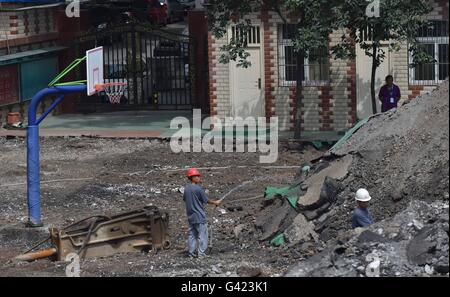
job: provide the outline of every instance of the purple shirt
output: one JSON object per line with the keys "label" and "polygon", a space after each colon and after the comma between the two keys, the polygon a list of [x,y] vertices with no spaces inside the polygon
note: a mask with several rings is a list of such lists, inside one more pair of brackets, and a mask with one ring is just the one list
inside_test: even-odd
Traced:
{"label": "purple shirt", "polygon": [[400,88],[397,85],[393,84],[391,89],[388,85],[386,85],[382,86],[379,92],[379,97],[382,103],[382,112],[385,112],[393,108],[397,108],[397,104],[401,96]]}

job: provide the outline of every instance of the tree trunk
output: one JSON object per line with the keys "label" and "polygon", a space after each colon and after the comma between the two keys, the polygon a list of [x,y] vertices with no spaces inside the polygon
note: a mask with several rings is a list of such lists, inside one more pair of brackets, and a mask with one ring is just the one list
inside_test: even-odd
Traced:
{"label": "tree trunk", "polygon": [[301,106],[302,102],[302,83],[304,79],[304,53],[300,51],[296,53],[297,62],[297,66],[296,89],[296,106],[295,125],[295,129],[294,138],[297,139],[301,139],[301,116],[302,110]]}
{"label": "tree trunk", "polygon": [[377,51],[378,49],[376,44],[374,43],[372,46],[372,62],[371,81],[371,97],[373,114],[377,114],[377,101],[375,89],[376,74],[377,66],[378,68],[377,61]]}

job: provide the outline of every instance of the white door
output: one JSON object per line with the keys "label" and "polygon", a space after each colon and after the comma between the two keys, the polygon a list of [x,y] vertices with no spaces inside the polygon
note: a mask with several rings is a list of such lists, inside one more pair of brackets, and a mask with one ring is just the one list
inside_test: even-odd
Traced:
{"label": "white door", "polygon": [[247,59],[251,62],[251,66],[247,68],[237,67],[235,62],[230,62],[231,72],[231,78],[232,82],[231,86],[232,100],[232,112],[234,117],[240,117],[245,118],[250,116],[255,117],[261,117],[265,116],[264,107],[264,99],[262,85],[262,79],[261,54],[259,48],[251,48],[246,50],[251,54]]}
{"label": "white door", "polygon": [[[371,87],[371,78],[372,58],[366,55],[364,51],[357,44],[356,49],[356,70],[357,104],[357,116],[359,119],[363,119],[372,115],[373,113],[372,107],[371,92],[370,85]],[[385,81],[385,77],[390,74],[389,71],[390,67],[389,66],[390,55],[387,47],[384,49],[386,53],[385,59],[377,69],[375,83],[375,91],[377,103],[377,112],[381,112],[381,104],[378,98],[378,92]]]}

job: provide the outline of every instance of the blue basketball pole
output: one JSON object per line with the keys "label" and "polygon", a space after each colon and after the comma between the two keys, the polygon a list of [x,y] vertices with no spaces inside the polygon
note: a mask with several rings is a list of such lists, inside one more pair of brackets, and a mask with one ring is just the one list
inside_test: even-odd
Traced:
{"label": "blue basketball pole", "polygon": [[[27,144],[27,192],[28,212],[29,218],[28,225],[32,227],[37,227],[42,226],[41,213],[40,184],[40,165],[39,156],[40,152],[39,141],[39,125],[53,109],[57,107],[59,103],[63,100],[65,95],[73,93],[86,92],[86,85],[69,85],[65,86],[56,86],[43,89],[33,96],[28,111]],[[40,102],[48,95],[58,95],[58,97],[50,107],[37,120],[37,109]]]}

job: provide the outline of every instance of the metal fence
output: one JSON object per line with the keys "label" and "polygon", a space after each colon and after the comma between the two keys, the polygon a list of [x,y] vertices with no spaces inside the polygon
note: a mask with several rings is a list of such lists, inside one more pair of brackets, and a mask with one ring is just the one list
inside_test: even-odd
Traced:
{"label": "metal fence", "polygon": [[[192,43],[189,37],[138,24],[129,24],[88,33],[80,37],[76,43],[79,56],[88,49],[100,46],[104,46],[104,64],[105,82],[127,82],[128,86],[122,99],[120,106],[134,107],[154,109],[188,109],[192,107],[193,76],[192,58]],[[106,98],[102,98],[101,103],[107,103]],[[89,98],[86,104],[93,101]]]}

